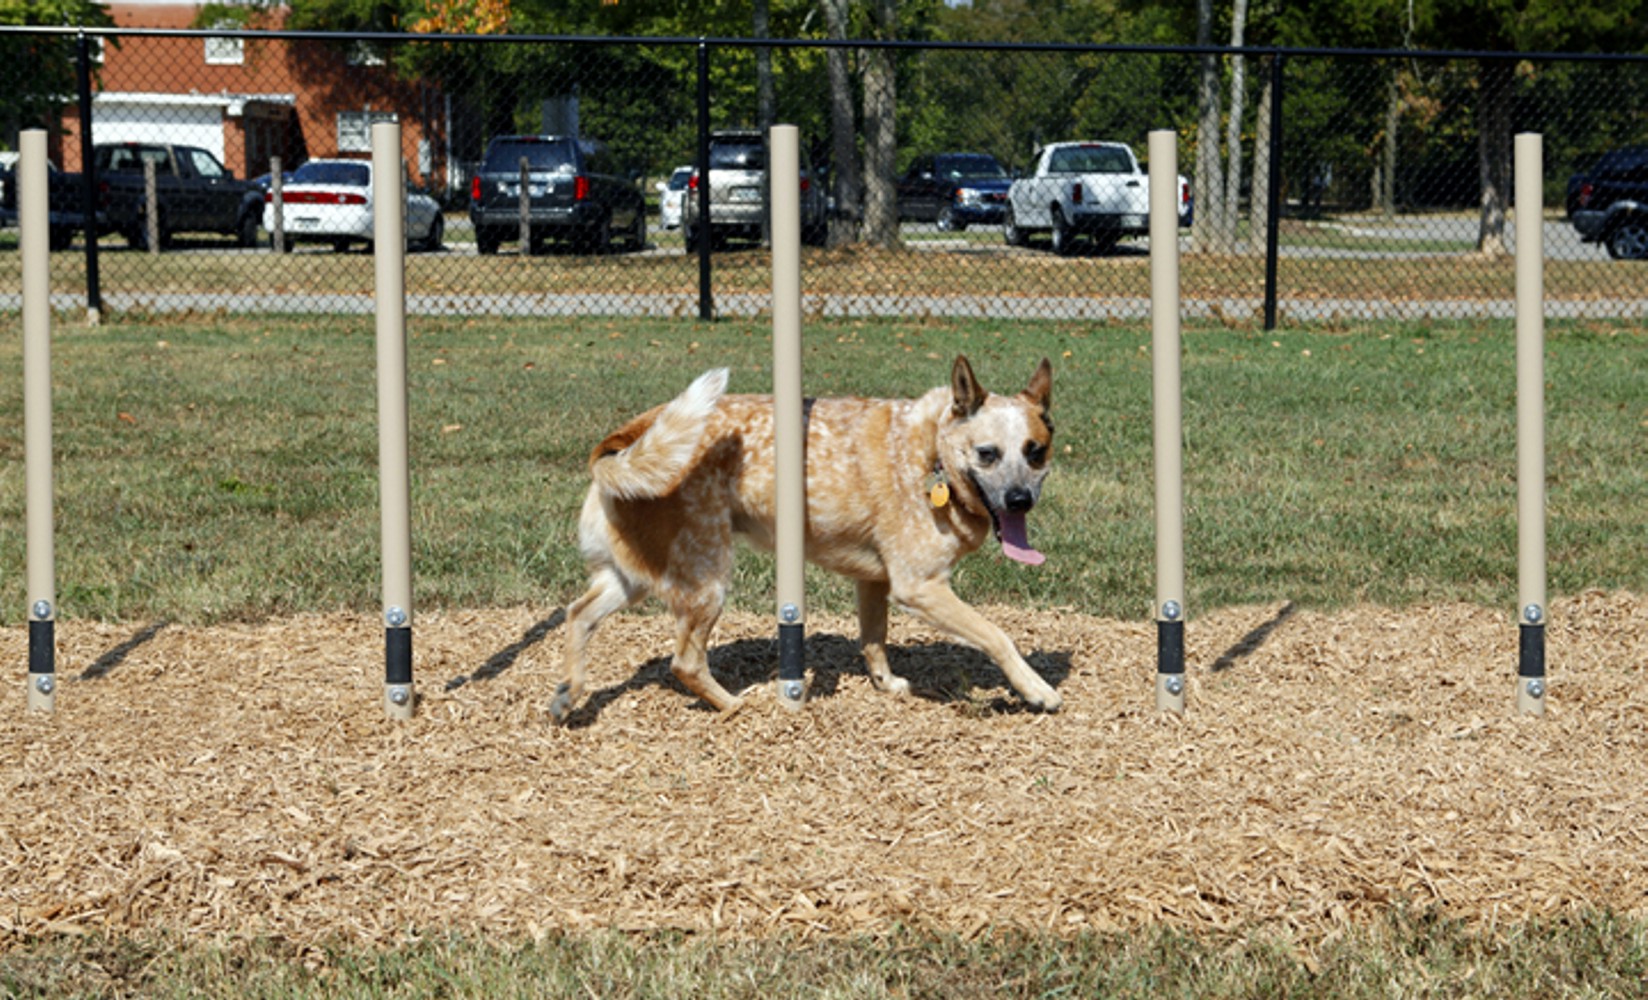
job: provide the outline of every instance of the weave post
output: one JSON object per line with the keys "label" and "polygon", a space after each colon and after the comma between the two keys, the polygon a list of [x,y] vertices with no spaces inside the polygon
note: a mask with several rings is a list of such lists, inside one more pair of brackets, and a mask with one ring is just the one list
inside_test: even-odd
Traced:
{"label": "weave post", "polygon": [[48,173],[45,130],[31,129],[20,132],[20,158],[16,168],[18,219],[21,246],[25,449],[25,516],[28,641],[27,705],[30,709],[49,712],[55,709],[55,579],[52,397],[51,374],[51,313],[49,267]]}
{"label": "weave post", "polygon": [[1152,371],[1156,547],[1156,592],[1154,608],[1158,638],[1156,701],[1158,710],[1183,715],[1185,706],[1184,626],[1185,612],[1184,591],[1180,296],[1178,233],[1177,134],[1171,130],[1153,130],[1148,136],[1152,321]]}
{"label": "weave post", "polygon": [[775,435],[776,592],[779,644],[778,690],[780,703],[795,710],[804,703],[806,690],[803,644],[805,626],[804,543],[806,528],[805,477],[805,433],[803,412],[801,346],[799,135],[796,125],[774,125],[769,136],[773,286],[773,395]]}
{"label": "weave post", "polygon": [[381,520],[382,598],[385,633],[385,712],[390,719],[411,719],[415,705],[412,666],[412,601],[405,294],[404,184],[401,155],[401,129],[398,122],[379,122],[372,125],[377,382]]}
{"label": "weave post", "polygon": [[1514,137],[1516,214],[1515,225],[1518,571],[1519,660],[1516,697],[1519,714],[1543,715],[1546,701],[1545,629],[1547,624],[1544,435],[1543,170],[1542,134],[1524,132]]}

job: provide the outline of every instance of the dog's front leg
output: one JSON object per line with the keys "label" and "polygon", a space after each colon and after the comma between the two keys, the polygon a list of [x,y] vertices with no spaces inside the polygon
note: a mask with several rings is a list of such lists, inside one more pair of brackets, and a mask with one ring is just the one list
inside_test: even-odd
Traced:
{"label": "dog's front leg", "polygon": [[891,673],[886,651],[889,585],[887,581],[860,580],[857,584],[858,610],[861,651],[870,675],[877,688],[884,692],[900,695],[907,694],[911,688],[908,681]]}
{"label": "dog's front leg", "polygon": [[920,584],[910,592],[897,596],[900,602],[936,626],[947,631],[984,652],[1001,668],[1010,684],[1031,705],[1046,711],[1056,711],[1062,706],[1062,699],[1056,690],[1028,665],[1009,638],[1001,629],[955,595],[947,581],[929,580]]}

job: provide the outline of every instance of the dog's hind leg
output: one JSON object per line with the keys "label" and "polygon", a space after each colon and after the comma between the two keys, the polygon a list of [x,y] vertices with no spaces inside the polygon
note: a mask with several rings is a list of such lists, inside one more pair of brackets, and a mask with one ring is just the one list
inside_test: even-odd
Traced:
{"label": "dog's hind leg", "polygon": [[742,707],[742,699],[733,696],[714,678],[709,669],[707,655],[709,637],[719,617],[721,609],[719,601],[699,600],[691,603],[683,602],[674,608],[676,616],[676,647],[671,663],[672,674],[687,688],[720,712],[727,713]]}
{"label": "dog's hind leg", "polygon": [[911,592],[897,596],[900,602],[935,626],[943,629],[984,652],[998,665],[1014,689],[1032,706],[1048,711],[1057,711],[1063,702],[1058,692],[1030,667],[1004,632],[957,596],[945,581],[928,580],[918,584]]}
{"label": "dog's hind leg", "polygon": [[860,633],[860,648],[870,675],[877,688],[884,692],[901,695],[909,692],[910,686],[908,681],[891,673],[886,651],[889,583],[883,580],[859,580],[857,584],[858,614]]}
{"label": "dog's hind leg", "polygon": [[565,678],[558,688],[549,710],[557,723],[564,723],[582,696],[586,681],[587,659],[586,650],[589,639],[601,621],[611,614],[632,604],[642,596],[627,585],[620,573],[611,566],[594,571],[588,589],[568,610],[564,658]]}

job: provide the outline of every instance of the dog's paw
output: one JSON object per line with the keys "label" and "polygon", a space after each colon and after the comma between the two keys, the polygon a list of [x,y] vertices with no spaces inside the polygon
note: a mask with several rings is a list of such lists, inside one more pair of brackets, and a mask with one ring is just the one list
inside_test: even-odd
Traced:
{"label": "dog's paw", "polygon": [[564,682],[558,686],[555,695],[549,707],[549,711],[555,723],[559,725],[565,723],[572,710],[572,703],[570,682]]}
{"label": "dog's paw", "polygon": [[910,682],[905,678],[889,674],[885,679],[875,679],[875,686],[883,693],[895,696],[907,696],[911,690]]}
{"label": "dog's paw", "polygon": [[1025,696],[1027,702],[1033,707],[1041,711],[1051,713],[1059,711],[1062,706],[1062,698],[1054,688],[1046,687],[1045,691],[1037,692]]}

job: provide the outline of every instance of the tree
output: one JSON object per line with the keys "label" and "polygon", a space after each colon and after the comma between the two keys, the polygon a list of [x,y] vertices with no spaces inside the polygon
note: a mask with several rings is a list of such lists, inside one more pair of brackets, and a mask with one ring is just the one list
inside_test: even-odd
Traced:
{"label": "tree", "polygon": [[[1197,209],[1192,226],[1192,247],[1204,253],[1218,248],[1218,236],[1224,214],[1222,173],[1219,155],[1219,129],[1221,118],[1218,59],[1215,54],[1202,55],[1198,87],[1198,123],[1196,139],[1196,166],[1193,184]],[[1212,44],[1213,8],[1212,0],[1197,0],[1196,45],[1205,47]]]}
{"label": "tree", "polygon": [[[831,182],[837,210],[831,219],[829,243],[833,246],[857,241],[861,216],[861,185],[858,159],[853,94],[849,62],[851,54],[845,47],[831,47],[826,55],[829,81],[832,161]],[[825,16],[829,39],[845,41],[848,36],[848,0],[820,0]]]}
{"label": "tree", "polygon": [[[19,35],[0,37],[0,59],[5,69],[0,70],[0,139],[13,147],[22,128],[58,128],[62,104],[77,92],[77,40],[71,35]],[[113,23],[106,6],[93,0],[0,0],[0,26],[49,26],[110,27]]]}
{"label": "tree", "polygon": [[[1422,8],[1415,36],[1420,42],[1439,48],[1455,48],[1494,52],[1603,50],[1623,52],[1640,50],[1648,40],[1648,4],[1643,0],[1494,0],[1432,0]],[[1478,174],[1481,183],[1478,250],[1487,255],[1505,254],[1504,231],[1511,167],[1514,108],[1519,66],[1509,58],[1478,59],[1476,111]]]}
{"label": "tree", "polygon": [[[866,53],[863,98],[865,135],[864,170],[864,218],[861,236],[866,242],[886,246],[897,245],[899,234],[895,184],[897,84],[893,49],[875,48]],[[892,41],[897,35],[897,0],[873,0],[872,5],[876,38]]]}

